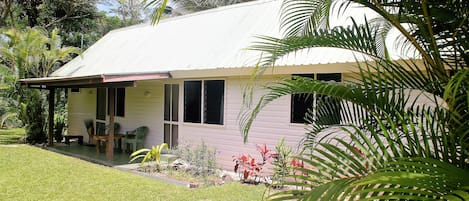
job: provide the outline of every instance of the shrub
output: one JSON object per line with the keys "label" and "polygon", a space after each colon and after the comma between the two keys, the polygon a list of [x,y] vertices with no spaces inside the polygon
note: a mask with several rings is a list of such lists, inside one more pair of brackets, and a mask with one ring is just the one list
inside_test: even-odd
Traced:
{"label": "shrub", "polygon": [[57,142],[61,142],[63,138],[63,130],[65,127],[65,120],[63,116],[59,115],[55,115],[54,118],[55,129],[54,130],[54,137]]}
{"label": "shrub", "polygon": [[140,158],[143,158],[141,162],[142,165],[147,162],[155,161],[155,170],[159,172],[160,170],[161,172],[161,164],[160,166],[161,160],[161,155],[164,149],[168,150],[168,144],[164,143],[161,144],[156,146],[152,146],[151,150],[146,148],[135,151],[131,155],[131,160],[128,162],[132,162]]}
{"label": "shrub", "polygon": [[45,131],[45,119],[42,101],[39,92],[33,91],[28,94],[30,99],[27,103],[22,103],[21,106],[20,115],[23,122],[26,126],[25,128],[27,136],[26,139],[27,142],[32,144],[45,142],[47,139]]}
{"label": "shrub", "polygon": [[177,156],[181,159],[188,163],[191,167],[187,171],[194,176],[200,176],[204,177],[215,174],[216,164],[216,150],[209,149],[207,145],[202,141],[201,145],[194,146],[187,144],[182,144],[178,145],[175,149],[171,150],[171,153]]}
{"label": "shrub", "polygon": [[272,164],[274,165],[273,170],[274,170],[274,174],[272,178],[272,183],[273,187],[283,187],[285,180],[286,177],[292,173],[292,162],[296,164],[294,161],[293,156],[293,152],[291,147],[286,145],[283,138],[277,143],[277,144],[275,148],[276,152],[273,156],[273,160]]}
{"label": "shrub", "polygon": [[257,151],[261,154],[261,158],[260,162],[256,162],[256,159],[250,155],[242,154],[238,156],[233,156],[233,160],[235,163],[234,172],[238,173],[241,181],[249,183],[260,183],[262,180],[267,181],[267,179],[262,175],[262,171],[265,165],[272,159],[272,155],[271,151],[267,148],[266,143],[262,145],[256,145]]}

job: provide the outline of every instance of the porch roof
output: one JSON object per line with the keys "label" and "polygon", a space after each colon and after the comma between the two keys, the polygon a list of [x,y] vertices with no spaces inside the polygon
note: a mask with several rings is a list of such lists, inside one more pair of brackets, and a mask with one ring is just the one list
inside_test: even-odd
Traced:
{"label": "porch roof", "polygon": [[145,73],[139,74],[135,73],[131,74],[104,74],[94,75],[80,76],[70,77],[72,76],[64,77],[55,77],[37,78],[21,79],[20,82],[25,85],[31,88],[84,88],[107,87],[132,87],[137,86],[135,82],[140,80],[161,79],[170,78],[170,74],[166,72],[161,72],[159,73]]}

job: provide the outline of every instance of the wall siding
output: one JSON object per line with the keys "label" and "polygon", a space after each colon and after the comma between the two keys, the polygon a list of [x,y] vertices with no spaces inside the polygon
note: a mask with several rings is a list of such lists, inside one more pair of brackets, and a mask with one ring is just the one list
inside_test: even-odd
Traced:
{"label": "wall siding", "polygon": [[[245,85],[249,82],[249,77],[229,77],[227,78],[218,78],[225,80],[224,125],[215,125],[192,123],[184,123],[183,118],[179,118],[179,144],[188,144],[195,145],[203,141],[212,149],[216,149],[217,159],[219,167],[230,170],[233,168],[233,157],[242,154],[248,154],[260,159],[260,155],[256,150],[256,144],[267,144],[268,148],[272,150],[280,139],[284,138],[287,144],[296,149],[305,132],[303,124],[290,124],[290,96],[283,97],[271,103],[260,112],[252,126],[249,134],[248,143],[244,144],[238,124],[238,116],[243,104],[242,96]],[[148,126],[150,130],[145,146],[149,147],[163,142],[164,83],[176,83],[180,85],[179,117],[183,117],[183,80],[173,80],[147,81],[138,81],[137,87],[126,88],[125,117],[116,117],[115,121],[121,124],[121,132],[131,130],[143,125]],[[96,103],[96,89],[82,89],[81,93],[70,93],[69,104],[69,121],[70,133],[81,133],[87,137],[83,122],[84,119],[95,118]],[[272,82],[279,77],[266,76],[257,82],[254,97],[254,104],[263,93],[260,86]],[[345,81],[348,76],[344,76]]]}
{"label": "wall siding", "polygon": [[[186,123],[182,123],[180,127],[180,141],[185,142],[198,143],[203,142],[213,149],[217,150],[217,161],[222,168],[231,170],[234,166],[232,159],[240,154],[249,154],[260,159],[260,155],[256,150],[256,144],[267,144],[269,149],[273,149],[277,143],[281,138],[285,138],[287,143],[295,148],[302,137],[303,137],[304,129],[302,125],[290,124],[290,97],[285,97],[281,98],[271,103],[260,113],[253,124],[249,134],[248,143],[244,144],[239,128],[238,119],[238,115],[242,107],[242,95],[245,84],[249,81],[247,77],[231,77],[225,79],[225,116],[224,125],[213,125]],[[273,78],[260,79],[258,83],[259,86],[273,80]],[[262,94],[260,90],[256,88],[255,99]]]}
{"label": "wall siding", "polygon": [[[125,107],[125,117],[115,117],[115,122],[119,123],[121,127],[120,132],[123,133],[134,129],[140,126],[145,126],[149,127],[149,133],[146,138],[145,144],[146,148],[152,145],[162,143],[163,139],[163,130],[162,126],[163,116],[163,85],[161,81],[141,81],[137,83],[137,87],[132,87],[126,88]],[[85,142],[89,139],[83,121],[86,119],[95,119],[96,115],[96,89],[81,89],[81,93],[73,93],[69,92],[69,134],[85,135]],[[107,116],[107,121],[109,120],[109,116]]]}

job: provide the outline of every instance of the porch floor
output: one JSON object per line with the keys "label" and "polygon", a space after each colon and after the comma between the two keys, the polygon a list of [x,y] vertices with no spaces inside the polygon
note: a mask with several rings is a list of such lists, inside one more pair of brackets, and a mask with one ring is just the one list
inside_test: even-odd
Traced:
{"label": "porch floor", "polygon": [[68,145],[61,143],[55,143],[53,147],[49,147],[48,149],[67,155],[91,162],[100,164],[108,166],[112,166],[128,164],[130,157],[129,159],[130,154],[124,152],[116,149],[114,149],[114,156],[112,161],[108,160],[105,153],[104,147],[102,146],[99,154],[96,153],[96,147],[86,144],[80,145],[76,143],[72,143]]}

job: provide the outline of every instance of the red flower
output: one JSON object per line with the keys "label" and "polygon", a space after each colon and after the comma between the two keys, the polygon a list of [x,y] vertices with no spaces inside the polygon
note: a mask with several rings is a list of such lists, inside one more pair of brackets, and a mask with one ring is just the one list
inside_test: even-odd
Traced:
{"label": "red flower", "polygon": [[248,156],[244,155],[243,154],[240,158],[241,161],[244,162],[248,161]]}
{"label": "red flower", "polygon": [[245,181],[247,179],[249,175],[248,171],[245,170],[243,176]]}
{"label": "red flower", "polygon": [[262,144],[264,145],[256,145],[258,151],[263,155],[265,155],[269,152],[271,151],[269,149],[268,151],[266,144]]}
{"label": "red flower", "polygon": [[304,167],[304,165],[303,161],[299,161],[295,159],[293,159],[291,163],[293,165],[291,166],[298,167]]}

